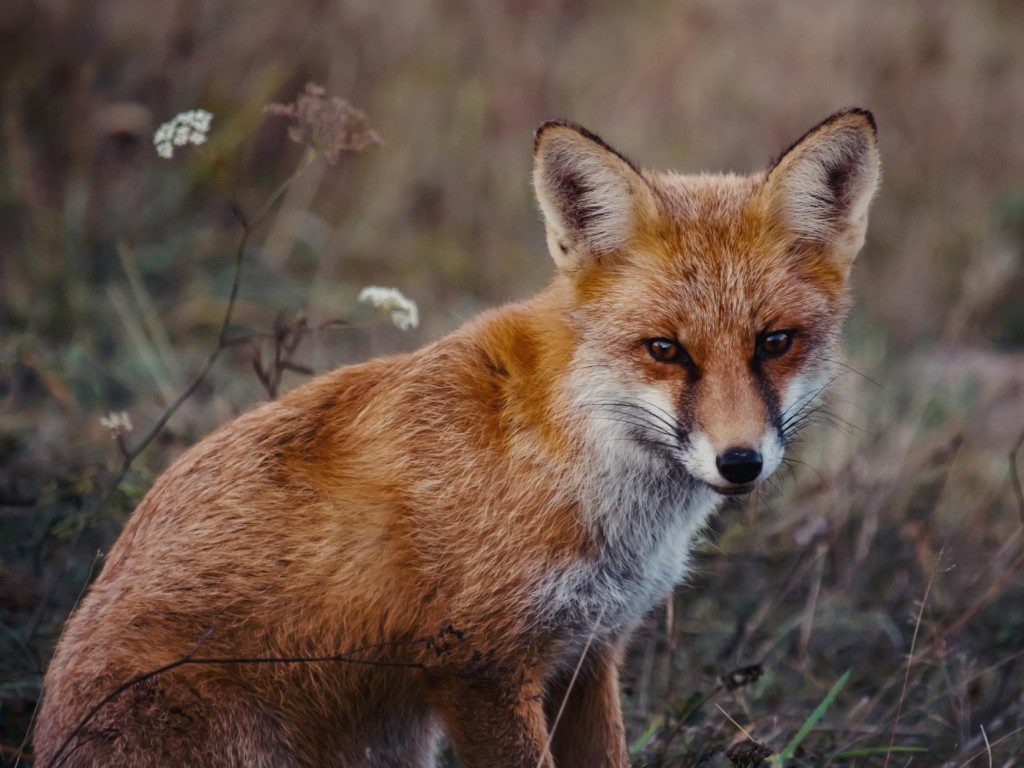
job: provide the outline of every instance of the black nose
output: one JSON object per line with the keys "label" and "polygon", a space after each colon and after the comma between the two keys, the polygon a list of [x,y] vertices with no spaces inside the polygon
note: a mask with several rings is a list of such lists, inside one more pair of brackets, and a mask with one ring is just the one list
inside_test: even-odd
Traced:
{"label": "black nose", "polygon": [[756,479],[760,473],[763,465],[762,455],[757,451],[745,448],[729,448],[717,457],[716,464],[720,474],[729,482],[739,484],[748,483]]}

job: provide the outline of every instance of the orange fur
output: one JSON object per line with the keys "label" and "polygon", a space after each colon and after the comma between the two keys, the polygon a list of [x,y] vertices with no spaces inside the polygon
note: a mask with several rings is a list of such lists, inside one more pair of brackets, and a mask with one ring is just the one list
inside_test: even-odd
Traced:
{"label": "orange fur", "polygon": [[[786,420],[802,415],[826,378],[847,300],[846,273],[860,242],[878,165],[871,115],[857,110],[837,114],[812,131],[764,175],[691,177],[641,172],[591,134],[569,123],[548,123],[537,132],[536,184],[558,273],[548,289],[531,301],[492,311],[418,352],[339,369],[242,416],[203,440],[163,474],[130,519],[86,599],[70,621],[48,672],[35,741],[39,765],[430,766],[440,726],[444,726],[467,767],[628,765],[616,677],[626,643],[643,616],[683,575],[691,541],[724,492],[734,490],[707,465],[707,451],[756,446],[764,434],[785,444]],[[198,658],[321,657],[348,653],[348,661],[187,664],[130,688],[100,709],[58,754],[88,710],[119,684],[188,655],[206,633]],[[792,349],[777,358],[756,358],[758,333],[795,330]],[[649,349],[650,339],[669,339],[685,347],[688,365],[660,363]]]}

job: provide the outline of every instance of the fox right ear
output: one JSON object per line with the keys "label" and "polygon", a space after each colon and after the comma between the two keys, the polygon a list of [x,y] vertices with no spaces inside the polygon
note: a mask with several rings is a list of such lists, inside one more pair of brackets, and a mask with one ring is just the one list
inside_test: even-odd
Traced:
{"label": "fox right ear", "polygon": [[561,270],[575,270],[601,255],[621,250],[634,234],[641,217],[653,210],[654,202],[653,194],[635,166],[595,135],[578,125],[568,122],[554,121],[542,124],[535,134],[534,169],[534,187],[546,224],[549,251]]}
{"label": "fox right ear", "polygon": [[787,150],[768,172],[766,187],[770,208],[781,225],[799,239],[819,245],[843,275],[847,274],[865,239],[868,209],[877,189],[880,172],[880,162],[875,121],[870,111],[855,108],[836,113],[812,129]]}

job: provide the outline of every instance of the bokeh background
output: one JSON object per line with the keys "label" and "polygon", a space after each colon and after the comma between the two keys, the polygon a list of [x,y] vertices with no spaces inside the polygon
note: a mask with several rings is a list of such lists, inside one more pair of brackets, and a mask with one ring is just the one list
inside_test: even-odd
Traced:
{"label": "bokeh background", "polygon": [[[288,140],[286,121],[262,114],[267,102],[288,102],[311,80],[363,109],[385,145],[308,169],[254,234],[246,256],[232,332],[267,335],[304,317],[310,328],[293,360],[316,371],[433,340],[482,308],[531,295],[552,272],[529,182],[533,129],[546,118],[569,118],[584,124],[645,167],[754,172],[811,126],[841,106],[869,106],[878,120],[885,174],[856,274],[857,308],[847,329],[850,370],[775,489],[724,510],[714,524],[691,579],[637,637],[625,682],[630,739],[637,765],[745,765],[726,750],[747,733],[778,753],[847,669],[852,674],[791,765],[1024,765],[1024,498],[1019,490],[1024,413],[1024,6],[1011,0],[799,1],[424,0],[222,0],[4,0],[0,13],[0,763],[31,757],[24,739],[50,653],[66,616],[134,505],[163,467],[213,427],[269,395],[253,371],[254,347],[272,357],[274,342],[261,336],[225,350],[200,387],[136,461],[107,504],[92,510],[122,458],[100,417],[127,410],[138,435],[157,421],[216,344],[241,233],[231,202],[251,213],[296,166],[303,150]],[[193,107],[215,114],[208,144],[165,161],[154,153],[152,133],[164,120]],[[394,285],[420,305],[421,326],[402,334],[355,301],[367,284]],[[728,691],[718,676],[747,665],[760,665],[747,684]],[[299,386],[306,375],[287,370],[281,387]],[[926,751],[885,754],[889,744]]]}

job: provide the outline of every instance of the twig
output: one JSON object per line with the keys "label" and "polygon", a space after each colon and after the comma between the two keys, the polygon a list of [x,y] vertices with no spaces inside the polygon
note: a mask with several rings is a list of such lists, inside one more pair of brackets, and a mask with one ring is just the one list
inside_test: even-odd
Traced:
{"label": "twig", "polygon": [[[40,696],[36,701],[25,733],[19,749],[23,755],[33,729],[43,699]],[[86,590],[88,584],[102,555],[102,551],[97,551],[93,559],[86,581],[81,588],[72,607],[72,613],[76,610]],[[67,628],[66,623],[62,628],[58,640],[58,645],[62,639]],[[21,758],[20,756],[15,759],[14,768],[18,768]]]}
{"label": "twig", "polygon": [[715,705],[734,727],[736,727],[745,737],[751,741],[756,741],[753,736],[734,719],[727,713],[721,705],[716,702]]}
{"label": "twig", "polygon": [[165,665],[138,675],[118,686],[93,706],[63,741],[48,763],[45,768],[60,768],[75,750],[64,754],[73,741],[101,710],[120,695],[132,687],[183,666],[194,665],[230,665],[337,663],[346,663],[368,666],[431,671],[427,665],[419,662],[407,662],[362,658],[356,655],[371,650],[419,644],[429,645],[435,638],[427,637],[406,641],[385,642],[361,647],[342,653],[319,656],[263,657],[204,657],[195,655],[212,635],[217,625],[212,625],[201,636],[189,653],[178,659]]}
{"label": "twig", "polygon": [[927,601],[940,563],[944,553],[944,547],[939,553],[934,567],[927,583],[926,590],[921,603],[915,624],[911,645],[908,656],[902,688],[898,701],[897,709],[894,719],[890,741],[883,768],[888,768],[889,763],[896,740],[896,732],[909,683],[909,678],[919,631]]}
{"label": "twig", "polygon": [[587,656],[590,647],[596,635],[607,606],[604,606],[595,621],[570,679],[556,715],[549,729],[548,736],[536,768],[542,768],[546,756],[550,754],[549,750],[557,728],[568,702],[569,697]]}
{"label": "twig", "polygon": [[675,594],[671,591],[665,601],[665,630],[666,634],[665,665],[663,670],[664,688],[664,699],[667,700],[671,697],[675,681],[677,641],[675,630]]}
{"label": "twig", "polygon": [[1010,473],[1011,481],[1018,504],[1021,523],[1024,524],[1024,489],[1017,468],[1017,456],[1024,444],[1024,429],[1009,454]]}
{"label": "twig", "polygon": [[215,629],[215,624],[204,632],[190,652],[180,659],[165,666],[138,676],[117,688],[97,703],[82,719],[60,745],[47,765],[47,768],[62,764],[57,762],[72,741],[91,719],[110,701],[132,686],[163,673],[171,670],[189,661],[212,634]]}
{"label": "twig", "polygon": [[24,752],[24,744],[20,747],[15,747],[3,744],[0,744],[0,753],[15,757],[15,766],[19,763],[21,759],[31,760],[31,753]]}
{"label": "twig", "polygon": [[[690,717],[708,703],[714,697],[725,688],[720,681],[711,691],[701,697],[688,709],[679,716],[676,723],[661,742],[657,753],[654,758],[653,766],[663,766],[672,743],[686,725]],[[668,724],[670,718],[666,718],[664,723]]]}
{"label": "twig", "polygon": [[805,618],[799,634],[799,657],[803,664],[807,662],[810,644],[813,631],[815,614],[817,610],[826,563],[826,557],[828,553],[828,544],[821,540],[817,545],[817,555],[815,559],[817,564],[816,571],[806,602],[805,613]]}
{"label": "twig", "polygon": [[235,252],[235,268],[227,306],[218,334],[217,343],[191,381],[133,448],[128,448],[124,441],[118,442],[123,458],[119,468],[91,508],[81,515],[75,530],[68,542],[62,562],[53,572],[41,592],[42,596],[26,628],[25,643],[30,643],[36,635],[44,613],[69,566],[74,553],[84,534],[117,491],[133,463],[160,433],[179,408],[189,399],[203,381],[221,354],[233,341],[228,337],[238,293],[244,255],[252,233],[263,220],[274,204],[316,159],[317,151],[310,147],[293,173],[273,191],[254,217],[248,218],[235,200],[232,204],[232,209],[239,221],[243,230]]}
{"label": "twig", "polygon": [[59,567],[51,575],[42,591],[42,596],[27,626],[25,637],[27,643],[31,643],[36,634],[44,612],[53,596],[57,586],[70,564],[71,558],[87,528],[112,497],[128,472],[132,460],[126,454],[120,467],[90,510],[82,514],[74,532],[66,545],[65,555]]}
{"label": "twig", "polygon": [[990,743],[986,740],[986,747],[975,753],[964,762],[960,764],[959,768],[963,768],[973,762],[978,758],[986,754],[991,756],[991,748],[999,744],[1020,733],[1024,732],[1024,725],[1006,734],[1000,738]]}

